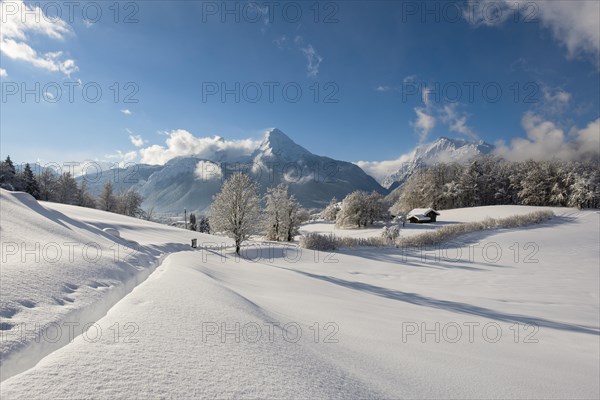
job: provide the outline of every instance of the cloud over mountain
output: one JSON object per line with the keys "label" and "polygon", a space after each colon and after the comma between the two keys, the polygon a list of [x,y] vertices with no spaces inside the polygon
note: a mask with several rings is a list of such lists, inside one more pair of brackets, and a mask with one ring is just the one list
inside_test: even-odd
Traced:
{"label": "cloud over mountain", "polygon": [[237,140],[226,140],[218,136],[208,137],[196,137],[191,133],[186,130],[180,129],[169,132],[166,142],[166,146],[154,145],[141,149],[140,148],[141,162],[145,164],[156,165],[163,165],[174,158],[182,156],[194,156],[211,160],[215,160],[222,157],[230,158],[236,158],[249,155],[256,149],[260,142],[251,139]]}

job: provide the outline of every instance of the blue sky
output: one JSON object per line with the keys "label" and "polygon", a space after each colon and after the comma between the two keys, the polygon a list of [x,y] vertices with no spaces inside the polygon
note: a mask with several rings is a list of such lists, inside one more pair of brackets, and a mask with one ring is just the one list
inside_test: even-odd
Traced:
{"label": "blue sky", "polygon": [[[251,147],[267,128],[276,126],[312,152],[350,161],[393,161],[416,146],[444,135],[501,144],[506,155],[555,152],[586,134],[586,145],[595,145],[600,103],[598,1],[523,2],[516,10],[512,2],[486,0],[469,5],[465,3],[369,1],[327,2],[225,2],[233,14],[226,14],[222,2],[172,1],[120,2],[116,22],[114,2],[76,2],[72,18],[63,2],[55,9],[2,0],[2,44],[1,155],[20,161],[58,162],[92,160],[163,162],[172,156],[190,153],[189,147],[204,151],[205,137],[217,135],[231,141],[232,146]],[[25,9],[43,14],[39,21],[23,13]],[[77,85],[70,103],[68,85]],[[58,9],[62,20],[51,20],[43,15],[55,16]],[[36,93],[23,96],[22,88],[29,88]],[[551,148],[544,147],[551,138],[555,142]],[[302,97],[293,102],[299,87]],[[231,91],[222,99],[223,87]]]}

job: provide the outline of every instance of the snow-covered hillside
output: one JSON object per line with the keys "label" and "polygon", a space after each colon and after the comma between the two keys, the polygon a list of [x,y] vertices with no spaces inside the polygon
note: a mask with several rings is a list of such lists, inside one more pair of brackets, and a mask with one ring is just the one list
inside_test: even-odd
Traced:
{"label": "snow-covered hillside", "polygon": [[46,329],[55,330],[55,324],[79,323],[79,334],[83,326],[101,317],[106,311],[150,274],[165,254],[189,248],[191,238],[198,238],[200,242],[214,239],[213,237],[97,210],[53,203],[38,202],[28,194],[0,189],[0,209],[2,225],[2,267],[0,271],[2,290],[0,297],[1,336],[0,353],[2,360],[2,379],[32,366],[43,356],[68,342],[68,335],[63,335],[55,341],[39,341],[35,336]]}
{"label": "snow-covered hillside", "polygon": [[[203,243],[228,241],[93,210],[45,203],[39,204],[24,195],[2,192],[2,242],[40,243],[97,241],[103,249],[121,241],[139,243],[140,270],[130,262],[113,262],[107,256],[94,265],[65,262],[55,264],[13,261],[2,264],[1,308],[4,333],[11,333],[19,323],[63,322],[66,309],[104,299],[114,288],[100,289],[93,282],[117,285],[132,276],[145,276],[167,251],[185,250],[167,256],[151,275],[109,310],[90,329],[22,373],[4,380],[0,385],[3,399],[87,398],[586,398],[599,398],[600,324],[598,247],[600,215],[597,211],[557,210],[553,220],[527,228],[474,233],[461,238],[446,249],[422,249],[404,254],[398,249],[364,249],[325,254],[267,242],[249,242],[238,259],[230,249],[206,248],[191,251],[186,245],[191,237],[199,237]],[[454,221],[515,214],[511,207],[475,208],[443,212],[442,216]],[[117,229],[122,239],[108,235],[104,228]],[[54,303],[53,297],[62,299],[63,305]],[[40,342],[49,343],[48,334]],[[533,208],[519,207],[525,213]]]}
{"label": "snow-covered hillside", "polygon": [[414,150],[396,160],[379,162],[357,162],[358,165],[369,174],[374,177],[386,188],[392,190],[400,186],[414,173],[420,168],[437,163],[462,163],[467,161],[478,155],[492,153],[494,146],[483,141],[473,142],[462,139],[454,139],[445,137],[441,137],[432,143],[417,146]]}

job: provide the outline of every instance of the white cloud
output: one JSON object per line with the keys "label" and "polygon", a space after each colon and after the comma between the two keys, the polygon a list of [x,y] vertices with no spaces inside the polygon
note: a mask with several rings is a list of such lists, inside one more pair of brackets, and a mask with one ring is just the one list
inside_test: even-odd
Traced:
{"label": "white cloud", "polygon": [[529,112],[522,117],[522,125],[526,133],[527,138],[514,138],[508,145],[501,141],[497,142],[495,153],[507,159],[513,161],[558,159],[563,160],[575,160],[588,155],[596,156],[600,155],[600,118],[591,122],[583,130],[576,127],[571,129],[570,135],[566,135],[564,130],[551,121],[546,120],[539,115]]}
{"label": "white cloud", "polygon": [[145,143],[146,142],[142,139],[141,135],[130,135],[129,137],[132,144],[137,147],[142,147]]}
{"label": "white cloud", "polygon": [[424,87],[422,90],[422,99],[423,103],[427,106],[430,106],[431,104],[430,97],[431,91],[432,90],[427,87]]}
{"label": "white cloud", "polygon": [[561,44],[565,46],[570,57],[576,56],[580,52],[588,53],[597,57],[600,53],[600,2],[596,1],[544,1],[537,3],[539,8],[541,22],[552,31],[554,36]]}
{"label": "white cloud", "polygon": [[257,147],[260,142],[249,139],[241,140],[225,140],[217,136],[213,137],[196,137],[186,130],[179,129],[170,132],[166,141],[166,146],[154,145],[141,149],[142,162],[148,164],[157,164],[161,165],[178,156],[196,156],[210,160],[222,155],[233,158],[251,154]]}
{"label": "white cloud", "polygon": [[303,54],[307,61],[307,73],[308,77],[316,77],[319,72],[320,65],[324,59],[317,51],[312,44],[305,45],[304,38],[300,35],[296,35],[292,40],[285,35],[281,35],[272,42],[281,50],[285,49],[297,51],[298,50]]}
{"label": "white cloud", "polygon": [[79,69],[73,59],[64,59],[62,51],[50,52],[40,54],[27,43],[29,34],[36,34],[43,35],[55,40],[63,40],[67,35],[72,34],[71,28],[63,19],[46,16],[38,5],[27,5],[21,0],[17,0],[9,2],[2,2],[2,28],[0,32],[0,51],[6,56],[14,60],[24,61],[38,68],[53,72],[60,72],[68,76]]}
{"label": "white cloud", "polygon": [[380,92],[386,92],[392,90],[392,87],[388,86],[383,86],[381,85],[377,87],[376,90]]}
{"label": "white cloud", "polygon": [[571,93],[561,89],[553,89],[546,85],[542,85],[541,88],[542,97],[537,107],[539,111],[547,115],[553,115],[565,112],[569,107],[572,97]]}
{"label": "white cloud", "polygon": [[540,21],[542,25],[551,31],[555,39],[566,48],[569,57],[574,57],[580,54],[586,54],[591,55],[597,65],[600,51],[600,2],[593,0],[589,1],[541,0],[534,2],[527,0],[482,0],[474,2],[468,2],[463,14],[464,18],[470,23],[476,26],[483,25],[500,25],[510,18],[518,16],[520,21],[531,22]]}
{"label": "white cloud", "polygon": [[126,115],[130,115],[133,113],[128,109],[123,109],[121,110],[120,111],[120,112]]}
{"label": "white cloud", "polygon": [[411,124],[419,134],[419,144],[423,143],[428,137],[429,134],[436,124],[436,119],[426,108],[420,107],[416,107],[414,110],[417,116],[415,121],[411,123]]}
{"label": "white cloud", "polygon": [[7,77],[7,75],[8,75],[6,70],[2,68],[0,68],[0,77]]}
{"label": "white cloud", "polygon": [[400,170],[406,167],[410,162],[415,151],[401,156],[397,159],[393,160],[377,161],[359,161],[355,163],[369,175],[376,179],[378,182],[382,182],[389,174]]}
{"label": "white cloud", "polygon": [[452,132],[456,132],[468,137],[469,138],[475,140],[479,138],[476,132],[467,125],[467,115],[463,113],[463,114],[457,111],[458,103],[452,103],[444,106],[443,109],[444,114],[442,117],[442,121],[448,125],[448,129]]}
{"label": "white cloud", "polygon": [[286,35],[282,35],[274,40],[274,41],[272,42],[276,44],[278,48],[283,49],[288,42],[288,39]]}
{"label": "white cloud", "polygon": [[[139,154],[136,150],[128,151],[130,152],[125,152],[118,150],[113,154],[104,155],[107,160],[113,160],[117,159],[120,167],[123,167],[129,164],[137,162]],[[112,163],[114,164],[114,160]]]}
{"label": "white cloud", "polygon": [[309,77],[316,77],[318,74],[320,65],[323,59],[317,52],[310,43],[308,46],[300,49],[306,57],[308,63],[307,68],[307,73]]}

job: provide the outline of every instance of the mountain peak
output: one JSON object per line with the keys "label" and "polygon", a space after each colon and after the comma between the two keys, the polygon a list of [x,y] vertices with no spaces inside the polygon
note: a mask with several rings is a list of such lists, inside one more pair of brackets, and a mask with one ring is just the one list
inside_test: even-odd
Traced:
{"label": "mountain peak", "polygon": [[291,146],[299,146],[283,132],[277,128],[273,128],[268,130],[267,130],[264,137],[263,144],[268,144],[270,148],[285,148]]}
{"label": "mountain peak", "polygon": [[286,154],[293,157],[297,157],[302,154],[311,154],[309,151],[296,143],[283,132],[277,128],[273,128],[266,131],[264,138],[258,149],[260,153],[279,156],[279,155]]}

